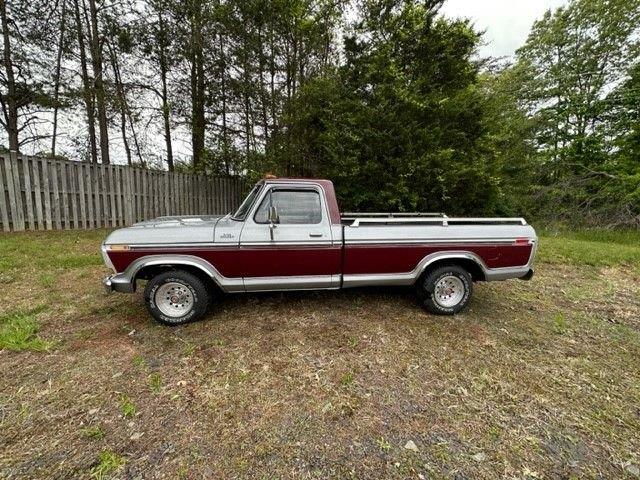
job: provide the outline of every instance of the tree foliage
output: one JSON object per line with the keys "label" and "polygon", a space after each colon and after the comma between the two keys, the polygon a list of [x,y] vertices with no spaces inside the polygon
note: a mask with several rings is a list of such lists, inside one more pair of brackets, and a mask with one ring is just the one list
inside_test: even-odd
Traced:
{"label": "tree foliage", "polygon": [[483,95],[478,82],[479,64],[472,59],[481,38],[467,22],[447,20],[436,15],[439,3],[404,1],[365,2],[363,18],[344,44],[345,63],[330,74],[309,83],[291,105],[286,114],[287,133],[272,154],[278,172],[286,175],[325,176],[333,179],[347,209],[401,210],[426,210],[479,213],[496,210],[500,194],[500,183],[495,166],[483,153],[482,137],[486,134],[483,119]]}
{"label": "tree foliage", "polygon": [[546,12],[533,26],[526,42],[508,62],[478,56],[482,36],[469,21],[448,19],[440,14],[442,0],[37,0],[0,0],[3,53],[0,71],[1,148],[107,163],[113,161],[143,166],[258,178],[269,172],[283,175],[333,178],[343,206],[351,210],[426,210],[462,214],[521,215],[579,223],[640,226],[640,55],[640,0],[569,0],[565,7]]}
{"label": "tree foliage", "polygon": [[[574,0],[566,7],[547,12],[543,18],[535,23],[526,44],[518,51],[516,63],[499,74],[503,79],[497,81],[510,84],[512,101],[534,124],[533,131],[515,138],[520,145],[534,145],[535,153],[527,157],[529,173],[526,183],[530,186],[527,201],[537,214],[575,220],[577,214],[582,221],[617,224],[638,222],[637,178],[636,173],[640,159],[628,150],[627,138],[633,130],[633,113],[638,107],[634,89],[634,78],[637,74],[640,27],[640,2],[636,0]],[[515,130],[505,125],[504,132]]]}

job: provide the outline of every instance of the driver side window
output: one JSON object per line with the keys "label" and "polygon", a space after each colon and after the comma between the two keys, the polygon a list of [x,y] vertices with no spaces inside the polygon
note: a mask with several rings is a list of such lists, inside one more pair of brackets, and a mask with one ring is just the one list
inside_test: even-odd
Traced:
{"label": "driver side window", "polygon": [[322,222],[322,212],[319,192],[315,190],[272,189],[265,197],[256,212],[253,220],[257,223],[269,223],[268,215],[270,206],[276,207],[280,224],[317,224]]}

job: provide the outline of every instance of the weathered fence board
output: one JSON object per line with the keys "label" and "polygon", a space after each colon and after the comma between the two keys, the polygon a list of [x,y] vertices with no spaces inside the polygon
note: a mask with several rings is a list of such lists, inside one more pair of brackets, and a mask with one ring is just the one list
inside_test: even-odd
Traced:
{"label": "weathered fence board", "polygon": [[46,229],[49,230],[53,229],[52,218],[50,189],[49,174],[49,167],[48,162],[45,158],[40,161],[41,165],[43,178],[44,196],[44,204],[46,223]]}
{"label": "weathered fence board", "polygon": [[228,213],[239,205],[244,187],[242,179],[234,177],[208,177],[204,175],[150,170],[118,165],[104,165],[24,156],[4,153],[0,155],[0,230],[7,232],[12,231],[120,227],[159,216],[172,215],[211,215]]}
{"label": "weathered fence board", "polygon": [[[0,214],[4,231],[9,231],[9,216],[5,191],[4,186],[0,192]],[[0,185],[5,185],[5,174],[3,173],[4,167],[3,162],[0,162]]]}

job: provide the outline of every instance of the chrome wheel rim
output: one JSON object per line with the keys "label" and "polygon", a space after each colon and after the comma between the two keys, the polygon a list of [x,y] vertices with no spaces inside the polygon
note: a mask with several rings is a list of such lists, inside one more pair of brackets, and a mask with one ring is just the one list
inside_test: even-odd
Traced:
{"label": "chrome wheel rim", "polygon": [[177,282],[169,282],[160,286],[156,291],[154,300],[157,307],[165,316],[175,318],[182,317],[191,311],[193,307],[193,297],[189,288],[184,284]]}
{"label": "chrome wheel rim", "polygon": [[449,308],[453,307],[459,304],[464,297],[465,291],[464,285],[461,279],[453,275],[449,275],[441,278],[437,283],[435,287],[434,296],[435,301],[442,307]]}

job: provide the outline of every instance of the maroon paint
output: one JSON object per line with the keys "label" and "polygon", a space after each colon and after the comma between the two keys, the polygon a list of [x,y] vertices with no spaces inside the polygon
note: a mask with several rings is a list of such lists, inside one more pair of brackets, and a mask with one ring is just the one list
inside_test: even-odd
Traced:
{"label": "maroon paint", "polygon": [[532,245],[482,245],[478,244],[450,245],[435,245],[431,244],[417,245],[384,245],[346,245],[343,274],[403,273],[412,271],[421,260],[428,255],[440,251],[469,251],[479,256],[489,268],[495,268],[526,265],[530,257]]}
{"label": "maroon paint", "polygon": [[244,248],[230,247],[181,247],[143,248],[126,251],[109,251],[109,256],[118,272],[122,272],[133,261],[146,255],[172,254],[193,255],[204,259],[210,263],[224,276],[229,278],[279,276],[349,274],[404,273],[412,271],[425,256],[438,251],[469,251],[478,255],[489,268],[494,268],[527,265],[531,252],[532,245],[486,245],[476,244],[454,245],[435,245],[431,244],[417,245],[350,245],[345,247],[343,272],[340,267],[342,250],[339,246],[289,247],[248,247]]}
{"label": "maroon paint", "polygon": [[230,247],[214,247],[204,248],[184,247],[142,248],[126,251],[109,251],[109,256],[118,272],[122,272],[133,261],[143,256],[169,254],[192,255],[204,259],[212,265],[224,276],[229,278],[279,276],[314,275],[331,275],[340,273],[341,249],[338,245],[325,247],[297,247],[293,248],[253,247],[242,248]]}

